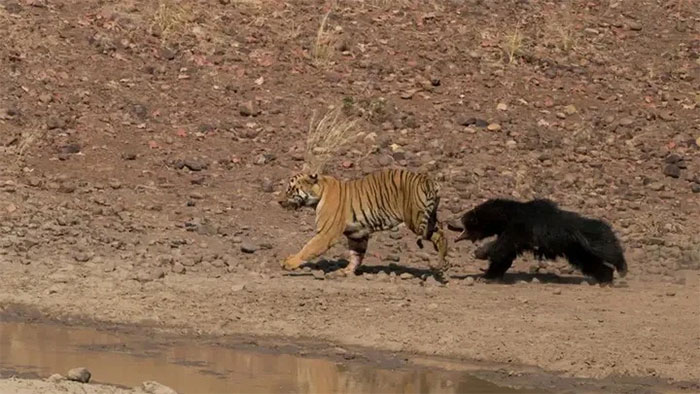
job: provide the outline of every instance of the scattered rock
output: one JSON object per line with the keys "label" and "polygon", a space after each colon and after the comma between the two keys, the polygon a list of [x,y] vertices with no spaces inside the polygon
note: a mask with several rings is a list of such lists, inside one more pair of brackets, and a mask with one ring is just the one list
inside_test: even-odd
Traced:
{"label": "scattered rock", "polygon": [[475,281],[474,277],[470,276],[466,278],[464,282],[466,286],[473,286],[475,282]]}
{"label": "scattered rock", "polygon": [[244,102],[239,104],[238,110],[239,110],[240,115],[248,117],[254,116],[258,115],[260,111],[259,110],[253,101],[246,101]]}
{"label": "scattered rock", "polygon": [[691,184],[691,191],[694,193],[700,193],[700,184],[696,183],[692,183],[694,184]]}
{"label": "scattered rock", "polygon": [[266,193],[270,193],[274,192],[274,184],[270,179],[266,178],[264,178],[261,184],[261,190]]}
{"label": "scattered rock", "polygon": [[66,378],[59,374],[51,374],[53,375],[49,376],[46,380],[50,382],[56,383],[65,380],[65,379]]}
{"label": "scattered rock", "polygon": [[241,283],[240,284],[236,284],[232,285],[231,290],[233,292],[239,292],[245,290],[246,286],[245,284]]}
{"label": "scattered rock", "polygon": [[663,171],[664,175],[674,178],[679,178],[681,174],[681,169],[675,164],[668,164],[664,169]]}
{"label": "scattered rock", "polygon": [[414,278],[414,277],[411,273],[407,272],[404,272],[399,276],[401,280],[406,280]]}
{"label": "scattered rock", "polygon": [[680,162],[684,159],[679,155],[674,153],[670,153],[672,154],[667,155],[664,160],[666,164],[675,164]]}
{"label": "scattered rock", "polygon": [[557,288],[553,290],[553,294],[556,295],[560,295],[562,293],[561,289]]}
{"label": "scattered rock", "polygon": [[578,112],[576,107],[575,106],[570,104],[564,107],[563,110],[564,113],[569,116],[576,114]]}
{"label": "scattered rock", "polygon": [[186,271],[185,267],[181,264],[181,263],[177,262],[173,264],[171,270],[173,273],[180,274],[184,274]]}
{"label": "scattered rock", "polygon": [[91,375],[90,371],[86,368],[82,367],[77,367],[79,368],[74,368],[68,371],[67,376],[66,376],[68,380],[75,381],[83,383],[87,383],[91,380]]}
{"label": "scattered rock", "polygon": [[312,273],[314,279],[320,280],[324,280],[325,278],[325,273],[321,270],[313,270]]}
{"label": "scattered rock", "polygon": [[249,254],[255,253],[258,249],[258,247],[249,242],[245,242],[241,244],[240,248],[241,252]]}
{"label": "scattered rock", "polygon": [[642,30],[642,25],[640,22],[634,21],[628,21],[627,24],[628,28],[633,31],[638,31]]}
{"label": "scattered rock", "polygon": [[141,388],[145,393],[152,394],[178,394],[176,391],[169,387],[159,383],[155,381],[146,381],[142,383]]}
{"label": "scattered rock", "polygon": [[501,129],[501,125],[497,123],[492,123],[487,126],[487,130],[492,131],[500,131]]}
{"label": "scattered rock", "polygon": [[654,191],[661,191],[665,189],[665,185],[661,182],[652,182],[648,184],[648,186],[649,188]]}

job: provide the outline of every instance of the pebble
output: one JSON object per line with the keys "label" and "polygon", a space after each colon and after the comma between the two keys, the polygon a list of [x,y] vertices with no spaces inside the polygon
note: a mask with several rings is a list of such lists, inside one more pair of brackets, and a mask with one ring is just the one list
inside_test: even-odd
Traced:
{"label": "pebble", "polygon": [[400,279],[405,280],[412,279],[414,277],[411,273],[407,272],[405,272],[400,275]]}
{"label": "pebble", "polygon": [[86,368],[82,367],[77,367],[79,368],[74,368],[68,371],[66,378],[69,380],[75,381],[83,383],[87,383],[90,381],[91,375],[90,371]]}
{"label": "pebble", "polygon": [[177,394],[177,392],[171,388],[155,381],[144,381],[141,386],[141,388],[145,393],[152,394]]}
{"label": "pebble", "polygon": [[691,185],[691,191],[694,193],[700,193],[700,184],[696,183],[695,183]]}
{"label": "pebble", "polygon": [[679,178],[681,173],[681,169],[679,168],[677,164],[668,164],[664,169],[663,171],[664,175],[674,178]]}
{"label": "pebble", "polygon": [[248,101],[241,103],[238,108],[240,115],[248,117],[251,116],[255,116],[259,114],[259,110],[253,101]]}
{"label": "pebble", "polygon": [[665,187],[663,183],[659,182],[652,182],[648,184],[648,186],[649,188],[654,191],[660,191],[664,190]]}
{"label": "pebble", "polygon": [[240,248],[241,252],[250,254],[255,253],[258,249],[256,246],[250,243],[245,242],[241,244]]}
{"label": "pebble", "polygon": [[321,270],[313,270],[312,273],[313,278],[319,280],[324,280],[325,278],[325,273]]}
{"label": "pebble", "polygon": [[261,186],[261,190],[266,193],[270,193],[274,192],[274,184],[270,179],[266,178],[265,177],[262,181]]}
{"label": "pebble", "polygon": [[496,123],[492,123],[487,126],[487,130],[492,131],[499,131],[502,129],[500,124]]}
{"label": "pebble", "polygon": [[642,26],[643,27],[641,23],[636,21],[628,21],[627,24],[628,28],[633,31],[638,31],[642,30]]}
{"label": "pebble", "polygon": [[234,292],[239,292],[243,290],[245,290],[246,287],[245,284],[241,284],[243,283],[239,284],[235,284],[231,287],[231,291]]}
{"label": "pebble", "polygon": [[464,283],[465,283],[466,286],[473,286],[475,282],[475,279],[472,277],[470,276],[466,278]]}
{"label": "pebble", "polygon": [[186,271],[185,267],[181,264],[181,263],[178,262],[174,263],[171,269],[172,272],[178,274],[184,274]]}
{"label": "pebble", "polygon": [[576,107],[575,106],[570,104],[571,105],[568,105],[563,108],[563,112],[567,115],[573,115],[577,113],[578,112]]}
{"label": "pebble", "polygon": [[57,374],[53,374],[47,378],[47,381],[55,383],[58,382],[65,380],[65,379],[62,375],[55,373]]}
{"label": "pebble", "polygon": [[560,295],[562,293],[561,289],[557,289],[559,288],[555,289],[554,288],[553,293],[555,295]]}

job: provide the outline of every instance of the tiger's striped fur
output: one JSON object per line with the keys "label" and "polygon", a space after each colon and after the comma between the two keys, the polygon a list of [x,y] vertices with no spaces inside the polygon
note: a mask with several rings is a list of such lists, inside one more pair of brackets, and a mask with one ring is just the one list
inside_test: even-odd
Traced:
{"label": "tiger's striped fur", "polygon": [[284,199],[278,203],[286,208],[297,209],[303,206],[316,207],[316,234],[297,254],[287,257],[282,265],[284,269],[295,269],[303,263],[324,253],[345,234],[350,252],[350,262],[345,272],[354,272],[360,265],[366,251],[369,238],[372,233],[390,229],[403,223],[418,236],[417,243],[419,247],[423,247],[423,240],[430,240],[439,255],[439,272],[446,271],[447,240],[437,219],[437,211],[439,203],[439,186],[426,175],[399,169],[386,169],[371,173],[361,178],[352,180],[340,180],[330,176],[320,176],[316,174],[296,174],[290,179]]}

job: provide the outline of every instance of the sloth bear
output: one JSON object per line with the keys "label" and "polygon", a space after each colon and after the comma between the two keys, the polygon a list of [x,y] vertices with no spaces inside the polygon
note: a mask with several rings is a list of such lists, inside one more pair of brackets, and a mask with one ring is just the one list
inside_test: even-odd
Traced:
{"label": "sloth bear", "polygon": [[488,200],[460,216],[461,227],[454,223],[448,223],[448,229],[462,232],[454,242],[466,239],[474,242],[497,234],[497,239],[478,248],[474,257],[491,262],[483,277],[487,279],[500,279],[510,267],[516,257],[526,251],[531,251],[537,259],[553,260],[559,257],[566,257],[569,263],[602,283],[612,283],[613,273],[616,269],[620,277],[625,277],[627,266],[621,246],[610,226],[604,221],[584,217],[574,212],[562,210],[553,201],[545,199],[536,199],[526,202],[498,198]]}

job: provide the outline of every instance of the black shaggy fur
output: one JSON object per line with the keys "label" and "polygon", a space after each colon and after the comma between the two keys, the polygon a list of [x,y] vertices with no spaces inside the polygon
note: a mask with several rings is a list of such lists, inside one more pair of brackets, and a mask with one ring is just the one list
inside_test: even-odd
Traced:
{"label": "black shaggy fur", "polygon": [[497,234],[497,239],[481,247],[476,251],[475,256],[480,259],[488,259],[490,263],[484,278],[501,278],[510,267],[516,257],[526,251],[530,251],[539,259],[553,260],[557,257],[566,257],[571,264],[602,283],[612,282],[615,269],[622,278],[626,274],[627,266],[621,246],[610,226],[604,221],[584,217],[574,212],[559,209],[555,202],[544,199],[537,199],[527,202],[522,202],[506,199],[490,199],[462,215],[461,220],[462,228],[454,224],[448,224],[449,229],[462,232],[455,242],[466,239],[474,242]]}

